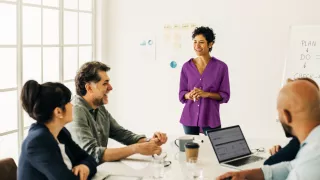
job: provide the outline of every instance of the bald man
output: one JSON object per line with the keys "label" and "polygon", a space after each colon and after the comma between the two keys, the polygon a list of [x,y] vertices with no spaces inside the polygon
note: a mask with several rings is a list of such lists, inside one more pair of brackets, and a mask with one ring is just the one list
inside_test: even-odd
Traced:
{"label": "bald man", "polygon": [[[271,155],[264,163],[264,165],[273,165],[281,162],[288,161],[292,161],[296,156],[300,148],[300,143],[298,139],[291,134],[285,131],[285,135],[289,138],[292,137],[292,138],[288,144],[284,147],[283,148],[279,145],[276,145],[272,147],[269,151]],[[295,79],[296,80],[304,80],[308,81],[314,85],[317,89],[319,92],[319,87],[316,82],[311,79],[302,77],[303,78],[299,78]],[[288,78],[287,83],[294,81],[294,80]]]}
{"label": "bald man", "polygon": [[287,83],[280,91],[277,101],[277,108],[280,121],[285,131],[298,138],[298,139],[301,144],[300,149],[296,157],[293,161],[280,163],[270,166],[264,166],[261,168],[249,170],[245,170],[236,172],[228,172],[218,177],[217,180],[222,180],[228,178],[235,180],[280,180],[320,180],[320,169],[319,171],[320,163],[320,94],[318,89],[312,80],[305,78],[303,79],[295,80]]}

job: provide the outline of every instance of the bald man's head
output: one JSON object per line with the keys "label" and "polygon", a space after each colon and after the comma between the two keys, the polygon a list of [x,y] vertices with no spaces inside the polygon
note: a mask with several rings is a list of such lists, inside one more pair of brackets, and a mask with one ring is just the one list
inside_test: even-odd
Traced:
{"label": "bald man's head", "polygon": [[[302,79],[296,79],[298,80],[289,81],[281,90],[279,94],[277,104],[277,108],[279,113],[279,117],[281,122],[287,131],[288,128],[295,128],[291,126],[289,127],[285,127],[290,125],[293,121],[295,125],[299,120],[299,122],[306,121],[302,123],[307,123],[316,121],[320,121],[320,94],[317,85],[308,80]],[[292,131],[291,129],[288,131]]]}
{"label": "bald man's head", "polygon": [[305,77],[300,77],[302,78],[290,79],[291,78],[287,79],[287,83],[299,80],[302,80],[307,81],[311,83],[319,90],[320,90],[318,84],[312,79]]}

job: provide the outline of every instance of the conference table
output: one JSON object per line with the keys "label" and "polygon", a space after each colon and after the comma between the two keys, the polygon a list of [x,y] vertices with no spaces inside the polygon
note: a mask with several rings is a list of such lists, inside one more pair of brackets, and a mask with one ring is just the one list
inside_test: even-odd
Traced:
{"label": "conference table", "polygon": [[[179,151],[179,148],[175,145],[174,140],[180,136],[169,136],[167,143],[162,146],[162,150],[164,154],[168,154],[164,160],[172,162],[169,166],[164,168],[164,177],[161,179],[172,180],[197,179],[192,175],[197,174],[201,174],[198,179],[207,180],[211,180],[224,173],[230,171],[236,171],[233,169],[222,166],[219,164],[209,139],[207,136],[199,135],[201,136],[192,136],[200,145],[199,154],[197,163],[191,166],[186,161],[185,153]],[[107,162],[102,164],[97,167],[97,173],[93,179],[94,180],[101,180],[107,177],[106,179],[113,179],[106,176],[114,175],[115,179],[124,179],[122,180],[128,179],[120,176],[131,177],[141,177],[136,179],[150,180],[154,178],[154,173],[153,158],[150,156],[134,155],[123,160],[114,162]],[[262,139],[247,139],[248,144],[253,153],[259,156],[267,158],[269,155],[268,150],[271,146],[279,143],[279,141]],[[247,168],[261,167],[261,162],[258,164],[251,164]],[[265,152],[260,152],[254,149],[265,149]],[[282,140],[280,144],[284,144],[286,143]]]}

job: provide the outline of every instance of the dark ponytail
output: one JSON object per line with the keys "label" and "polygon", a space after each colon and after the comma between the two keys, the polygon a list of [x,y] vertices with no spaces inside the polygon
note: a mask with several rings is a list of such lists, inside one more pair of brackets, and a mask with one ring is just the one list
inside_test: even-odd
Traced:
{"label": "dark ponytail", "polygon": [[24,110],[28,113],[31,118],[36,119],[36,117],[34,113],[33,115],[33,110],[37,101],[37,97],[39,96],[41,89],[41,85],[37,83],[39,82],[32,80],[28,80],[23,87],[21,95],[22,106]]}
{"label": "dark ponytail", "polygon": [[64,85],[60,83],[56,83],[48,82],[41,85],[36,81],[32,80],[28,80],[24,85],[22,89],[21,96],[21,100],[23,109],[28,113],[30,117],[34,119],[40,123],[44,123],[49,122],[52,118],[53,111],[56,107],[60,107],[64,112],[65,108],[65,105],[70,102],[71,97],[71,93],[69,89]]}

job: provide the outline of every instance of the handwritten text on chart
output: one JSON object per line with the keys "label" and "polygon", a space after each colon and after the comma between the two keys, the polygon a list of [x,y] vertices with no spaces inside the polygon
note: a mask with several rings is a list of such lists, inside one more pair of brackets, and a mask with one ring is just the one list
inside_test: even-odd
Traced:
{"label": "handwritten text on chart", "polygon": [[295,73],[294,75],[294,79],[298,78],[302,78],[307,77],[312,79],[316,79],[320,78],[320,72],[319,74],[313,73]]}
{"label": "handwritten text on chart", "polygon": [[[301,47],[304,48],[305,48],[305,52],[301,53],[300,58],[300,60],[304,61],[303,64],[303,68],[306,68],[307,66],[307,62],[305,62],[313,59],[313,58],[318,59],[319,59],[320,55],[311,56],[310,53],[313,54],[312,51],[317,45],[317,43],[318,42],[314,41],[301,40]],[[311,49],[311,53],[310,51]]]}
{"label": "handwritten text on chart", "polygon": [[316,43],[317,45],[316,41],[310,41],[302,40],[301,42],[301,46],[304,47],[316,47]]}

